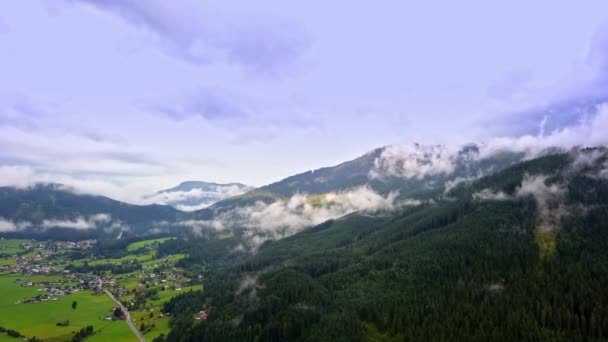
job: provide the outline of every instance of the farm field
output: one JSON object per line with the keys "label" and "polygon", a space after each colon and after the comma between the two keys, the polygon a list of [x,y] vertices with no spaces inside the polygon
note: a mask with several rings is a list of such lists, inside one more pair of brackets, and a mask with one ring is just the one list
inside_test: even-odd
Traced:
{"label": "farm field", "polygon": [[167,238],[162,238],[145,240],[132,243],[128,245],[127,250],[130,252],[132,252],[157,243],[161,243],[165,241],[175,239],[174,237],[165,237]]}
{"label": "farm field", "polygon": [[13,254],[22,251],[21,247],[20,247],[23,243],[27,242],[27,240],[21,239],[3,239],[5,240],[0,240],[0,254]]}
{"label": "farm field", "polygon": [[[105,294],[96,293],[96,285],[83,286],[83,281],[95,284],[100,280],[103,287],[113,293],[129,310],[134,324],[148,340],[169,332],[169,318],[162,314],[163,305],[173,297],[185,292],[202,289],[203,285],[184,276],[183,271],[175,265],[187,255],[175,254],[161,257],[157,256],[157,245],[174,237],[137,241],[123,247],[128,254],[116,253],[121,257],[101,257],[97,254],[87,252],[76,260],[70,260],[70,248],[56,248],[54,243],[23,240],[1,240],[4,252],[0,260],[0,266],[4,268],[0,275],[0,290],[4,294],[0,298],[0,326],[17,331],[28,338],[36,337],[46,341],[70,341],[75,332],[92,324],[95,333],[85,339],[89,341],[105,341],[120,342],[137,341],[136,337],[124,320],[108,320],[105,316],[111,316],[116,304]],[[123,268],[96,271],[87,267],[110,264],[134,267],[129,273],[114,272]],[[55,296],[48,296],[45,286],[54,289],[76,287],[81,290]],[[0,332],[0,342],[9,341],[15,342],[20,340]],[[25,244],[34,245],[34,249],[26,250],[21,248]],[[69,326],[61,326],[57,324],[69,321]],[[77,302],[76,310],[72,308],[73,300]],[[68,268],[69,264],[81,269]],[[40,273],[46,267],[47,274]],[[52,267],[57,273],[49,273]],[[24,303],[24,301],[35,301],[35,303]]]}
{"label": "farm field", "polygon": [[[135,337],[124,321],[105,321],[104,316],[111,312],[114,303],[105,295],[96,295],[91,291],[83,291],[61,297],[54,301],[48,301],[35,304],[20,304],[22,300],[41,294],[38,290],[41,286],[26,287],[15,283],[15,279],[21,278],[30,281],[56,281],[57,277],[46,277],[42,276],[30,277],[23,277],[15,275],[2,275],[0,279],[0,287],[3,291],[3,296],[0,297],[0,326],[16,330],[28,337],[37,337],[45,340],[60,341],[69,341],[73,333],[88,325],[93,325],[96,332],[95,335],[105,340],[124,341],[134,341]],[[69,320],[69,327],[60,327],[55,324]],[[72,301],[77,301],[76,310],[71,307]]]}
{"label": "farm field", "polygon": [[23,340],[16,338],[9,336],[8,335],[4,333],[0,333],[0,342],[18,342]]}
{"label": "farm field", "polygon": [[[143,310],[131,311],[132,318],[137,327],[140,327],[142,323],[148,327],[153,326],[153,328],[143,334],[147,337],[146,338],[151,339],[163,333],[166,334],[169,332],[168,319],[167,317],[159,317],[163,304],[168,301],[173,297],[184,292],[198,290],[202,290],[203,286],[201,285],[193,285],[195,286],[183,287],[180,291],[174,290],[158,291],[158,299],[147,301],[147,305]],[[132,296],[121,297],[121,301],[127,302]]]}

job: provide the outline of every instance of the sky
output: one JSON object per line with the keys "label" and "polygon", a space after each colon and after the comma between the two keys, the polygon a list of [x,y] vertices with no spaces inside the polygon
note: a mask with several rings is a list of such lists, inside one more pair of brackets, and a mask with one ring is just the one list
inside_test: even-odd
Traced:
{"label": "sky", "polygon": [[0,1],[0,185],[28,185],[34,182],[58,182],[125,201],[138,202],[142,196],[187,180],[243,183],[258,187],[301,172],[347,161],[383,145],[412,143],[455,145],[504,137],[533,137],[604,120],[593,120],[599,107],[608,99],[608,4],[605,0],[576,2],[566,1],[387,1],[378,2],[316,1],[72,0]]}

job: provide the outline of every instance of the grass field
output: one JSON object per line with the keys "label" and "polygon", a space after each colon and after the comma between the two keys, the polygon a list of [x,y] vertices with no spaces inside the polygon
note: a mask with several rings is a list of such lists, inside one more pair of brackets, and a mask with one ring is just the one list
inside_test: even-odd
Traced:
{"label": "grass field", "polygon": [[28,241],[29,240],[17,239],[6,239],[4,240],[0,240],[0,254],[13,254],[23,250],[19,247],[24,243]]}
{"label": "grass field", "polygon": [[[142,322],[148,326],[154,325],[154,328],[144,334],[147,339],[151,340],[161,334],[168,334],[169,332],[168,318],[159,318],[159,314],[161,311],[163,305],[173,297],[185,292],[204,289],[202,285],[193,285],[195,286],[184,287],[181,291],[173,290],[159,291],[158,293],[159,299],[155,300],[148,300],[146,310],[135,311],[131,311],[131,316],[138,329]],[[124,302],[126,302],[134,297],[131,295],[122,297],[120,299]],[[152,313],[152,317],[150,317],[150,313]]]}
{"label": "grass field", "polygon": [[164,262],[176,262],[186,257],[186,255],[184,254],[174,254],[169,257],[165,257],[160,259],[153,259],[148,261],[142,262],[142,264],[148,267],[154,266],[155,264],[159,264],[159,265]]}
{"label": "grass field", "polygon": [[[75,283],[60,275],[43,276],[45,275],[31,276],[6,272],[0,275],[0,326],[18,331],[27,337],[38,337],[45,341],[54,342],[70,341],[75,332],[88,325],[93,325],[95,333],[85,340],[93,342],[109,341],[116,342],[137,341],[136,337],[124,321],[105,321],[105,315],[110,314],[114,303],[106,295],[96,295],[91,291],[84,291],[35,304],[23,304],[22,301],[45,293],[41,290],[46,282],[61,282],[62,286]],[[192,290],[201,290],[203,285],[185,286],[190,280],[181,276],[160,285],[159,277],[156,282],[147,276],[152,272],[175,272],[175,263],[187,256],[181,253],[161,258],[156,258],[156,248],[149,248],[154,245],[174,238],[170,237],[140,241],[128,246],[129,255],[119,258],[64,260],[60,258],[55,261],[54,267],[64,267],[70,264],[81,265],[86,261],[89,265],[108,264],[122,264],[134,259],[141,263],[144,272],[139,271],[115,276],[117,280],[124,288],[131,290],[137,287],[141,282],[145,282],[153,288],[158,288],[158,299],[148,299],[145,308],[130,313],[137,328],[143,323],[148,327],[145,334],[148,341],[160,335],[169,333],[169,318],[160,316],[162,305],[178,294]],[[5,247],[0,253],[12,254],[22,252],[22,258],[32,258],[41,251],[35,250],[25,253],[19,246],[28,240],[0,240],[0,246]],[[16,262],[12,257],[0,258],[0,265],[11,265]],[[0,342],[20,341],[0,332]],[[23,283],[32,281],[35,285],[27,287],[14,282],[19,277]],[[135,294],[131,293],[119,299],[125,303],[133,299]],[[60,327],[56,324],[67,320],[71,321],[68,327]],[[75,310],[71,308],[72,301],[77,301],[78,305]],[[169,286],[167,290],[160,291],[160,286]],[[174,290],[175,285],[183,287],[180,291]]]}
{"label": "grass field", "polygon": [[[140,255],[127,255],[123,257],[119,258],[108,258],[92,260],[88,260],[88,264],[92,266],[96,265],[105,264],[116,264],[118,265],[131,260],[136,260],[143,263],[143,262],[154,261],[154,251],[146,254]],[[68,264],[72,264],[76,266],[82,266],[85,260],[80,260],[76,261],[67,263]]]}
{"label": "grass field", "polygon": [[[17,302],[37,295],[41,293],[38,286],[24,287],[14,283],[17,278],[27,278],[33,281],[42,281],[46,277],[40,276],[35,278],[12,275],[0,276],[0,286],[3,294],[0,298],[0,326],[16,330],[29,337],[35,336],[50,341],[69,341],[73,333],[88,325],[94,325],[96,333],[90,340],[105,341],[135,341],[135,337],[124,321],[105,321],[104,316],[110,312],[114,304],[106,295],[95,295],[90,291],[84,291],[61,297],[55,301],[48,301],[36,304],[17,304]],[[71,324],[67,327],[57,327],[56,323],[69,320]],[[76,309],[71,308],[72,301],[77,301],[78,305]]]}
{"label": "grass field", "polygon": [[168,240],[175,239],[174,237],[165,237],[167,238],[162,238],[146,240],[136,242],[132,243],[127,246],[127,250],[130,252],[138,250],[155,243],[161,243]]}
{"label": "grass field", "polygon": [[164,317],[166,318],[158,319],[155,323],[155,328],[147,333],[145,335],[146,339],[151,341],[152,340],[162,334],[168,335],[170,331],[169,322],[169,318]]}
{"label": "grass field", "polygon": [[0,258],[0,266],[10,266],[15,264],[16,263],[14,259],[12,258]]}
{"label": "grass field", "polygon": [[0,333],[0,342],[20,342],[23,340],[9,336],[8,335],[4,333]]}

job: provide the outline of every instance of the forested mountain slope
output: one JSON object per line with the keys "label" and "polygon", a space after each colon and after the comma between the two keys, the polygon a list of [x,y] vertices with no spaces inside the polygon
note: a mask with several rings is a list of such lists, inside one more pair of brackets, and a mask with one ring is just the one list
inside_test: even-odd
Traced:
{"label": "forested mountain slope", "polygon": [[[298,194],[310,194],[314,195],[341,192],[364,186],[382,195],[397,191],[402,198],[409,198],[423,196],[430,190],[443,190],[445,184],[451,181],[475,178],[498,171],[522,159],[525,154],[506,150],[495,153],[481,155],[480,146],[472,144],[453,150],[441,145],[424,145],[414,144],[403,147],[387,146],[375,149],[358,158],[330,167],[326,167],[298,174],[234,197],[219,202],[210,208],[214,212],[250,205],[258,201],[269,203]],[[211,211],[202,210],[199,215],[204,217]]]}
{"label": "forested mountain slope", "polygon": [[[517,164],[493,175],[455,187],[440,200],[405,209],[391,216],[375,217],[353,214],[318,226],[281,240],[264,244],[254,256],[220,262],[191,257],[183,261],[191,267],[207,267],[205,291],[182,294],[166,305],[164,310],[172,313],[172,331],[166,341],[392,341],[462,341],[515,340],[600,341],[608,338],[608,238],[608,159],[605,149],[576,150],[567,153],[550,155]],[[195,323],[191,315],[204,307],[209,312],[209,320]]]}

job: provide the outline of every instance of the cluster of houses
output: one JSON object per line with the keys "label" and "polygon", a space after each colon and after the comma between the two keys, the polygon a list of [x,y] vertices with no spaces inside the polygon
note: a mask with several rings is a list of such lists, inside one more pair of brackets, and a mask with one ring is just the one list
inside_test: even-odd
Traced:
{"label": "cluster of houses", "polygon": [[23,274],[32,275],[38,275],[61,274],[65,274],[70,272],[64,268],[50,265],[42,265],[30,260],[24,262],[18,262],[12,265],[6,265],[0,266],[0,272],[7,272]]}
{"label": "cluster of houses", "polygon": [[83,240],[74,242],[70,241],[59,241],[51,242],[49,248],[59,250],[65,249],[80,250],[92,249],[97,243],[97,239],[89,239],[87,240]]}
{"label": "cluster of houses", "polygon": [[63,285],[66,283],[60,282],[54,282],[34,283],[30,281],[26,282],[19,278],[14,281],[18,284],[21,284],[22,286],[29,287],[41,285],[45,285],[45,287],[38,290],[44,292],[44,293],[22,301],[22,303],[27,304],[34,304],[46,301],[52,300],[56,300],[60,297],[73,293],[84,290],[86,287],[81,284],[79,285]]}
{"label": "cluster of houses", "polygon": [[111,277],[103,280],[104,285],[114,294],[118,297],[122,297],[142,291],[151,286],[155,286],[162,290],[172,290],[181,291],[183,286],[190,286],[190,280],[184,281],[181,273],[177,271],[173,271],[166,273],[163,272],[158,274],[154,273],[148,273],[143,270],[138,274],[128,274],[127,279],[136,279],[138,283],[136,287],[132,289],[127,289],[116,279]]}
{"label": "cluster of houses", "polygon": [[19,253],[15,253],[11,258],[15,261],[12,265],[4,265],[0,266],[0,272],[8,272],[33,275],[40,274],[60,274],[69,272],[58,266],[58,262],[52,260],[52,257],[57,254],[57,250],[64,250],[69,249],[73,250],[93,248],[98,241],[94,239],[73,242],[69,241],[42,242],[33,240],[24,243],[20,246],[23,251]]}
{"label": "cluster of houses", "polygon": [[[54,258],[62,250],[72,250],[93,248],[97,242],[96,240],[84,240],[75,242],[66,241],[46,242],[29,241],[21,245],[22,251],[12,256],[16,263],[0,266],[0,272],[10,272],[23,275],[24,279],[18,278],[15,282],[25,287],[36,287],[41,293],[20,302],[26,304],[32,304],[57,300],[61,297],[83,290],[92,290],[99,294],[103,294],[106,288],[118,298],[144,292],[147,288],[154,287],[161,291],[181,291],[183,286],[189,286],[193,284],[193,280],[185,278],[183,272],[175,266],[175,261],[169,256],[152,264],[142,264],[140,271],[120,276],[108,275],[100,276],[83,273],[72,272],[63,268],[64,264]],[[32,282],[26,275],[62,275],[61,280],[44,282]],[[205,321],[208,317],[208,310],[201,310],[194,319]],[[134,289],[125,287],[125,283],[137,284]],[[104,318],[110,320],[118,319],[111,313]],[[170,315],[159,312],[157,316],[161,318]],[[135,306],[132,299],[127,305]],[[200,282],[203,278],[202,274],[197,277]]]}
{"label": "cluster of houses", "polygon": [[42,242],[33,240],[22,244],[21,248],[27,251],[35,249],[58,250],[72,249],[73,250],[82,250],[89,249],[93,248],[96,244],[98,240],[92,239],[76,241],[56,241]]}

